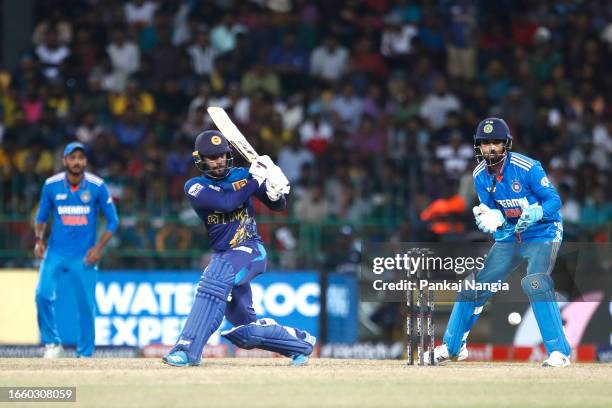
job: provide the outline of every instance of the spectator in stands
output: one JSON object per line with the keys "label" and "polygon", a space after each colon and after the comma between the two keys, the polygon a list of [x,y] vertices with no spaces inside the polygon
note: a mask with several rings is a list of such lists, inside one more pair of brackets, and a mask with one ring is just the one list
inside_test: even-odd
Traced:
{"label": "spectator in stands", "polygon": [[139,70],[140,66],[140,51],[137,45],[133,42],[126,39],[125,30],[121,27],[116,27],[112,33],[112,40],[107,47],[106,50],[111,62],[113,69],[115,73],[127,77]]}
{"label": "spectator in stands", "polygon": [[309,116],[299,128],[299,132],[301,143],[309,149],[315,155],[320,156],[324,154],[333,137],[333,127],[328,121],[322,118],[320,113],[315,111]]}
{"label": "spectator in stands", "polygon": [[355,93],[353,85],[349,83],[342,85],[341,91],[334,99],[332,103],[332,109],[336,116],[337,127],[349,132],[355,130],[360,123],[363,110],[363,101]]}
{"label": "spectator in stands", "polygon": [[279,167],[281,168],[288,179],[292,183],[298,180],[301,170],[305,164],[313,164],[315,159],[314,155],[309,150],[305,148],[301,142],[301,138],[297,135],[293,135],[288,145],[285,146],[280,149],[277,162]]}
{"label": "spectator in stands", "polygon": [[468,168],[469,163],[473,162],[474,154],[473,146],[463,142],[463,139],[461,134],[457,132],[453,132],[450,137],[450,142],[442,144],[437,147],[435,152],[436,158],[442,161],[446,172],[450,178],[459,178]]}
{"label": "spectator in stands", "polygon": [[280,76],[283,85],[283,89],[290,92],[293,92],[303,87],[306,73],[308,72],[309,65],[308,56],[305,50],[301,49],[297,43],[295,35],[291,33],[284,35],[281,45],[273,48],[268,56],[266,63],[270,66],[270,68]]}
{"label": "spectator in stands", "polygon": [[124,7],[124,11],[125,19],[127,23],[134,26],[139,29],[153,22],[154,15],[159,6],[158,6],[157,2],[144,0],[134,0],[126,3]]}
{"label": "spectator in stands", "polygon": [[42,74],[48,79],[58,78],[63,72],[66,59],[70,56],[70,50],[66,45],[62,45],[59,41],[58,34],[55,30],[48,30],[42,43],[35,48],[35,53],[40,63]]}
{"label": "spectator in stands", "polygon": [[164,28],[157,31],[159,41],[157,45],[151,50],[150,55],[151,62],[153,66],[153,79],[157,82],[173,76],[178,65],[182,54],[181,50],[173,45],[171,41],[171,35],[169,30]]}
{"label": "spectator in stands", "polygon": [[461,107],[460,100],[453,93],[448,90],[446,79],[441,77],[436,80],[434,91],[425,98],[421,107],[420,116],[428,120],[432,129],[437,130],[443,127],[446,123],[446,119],[448,114],[453,111],[459,111]]}
{"label": "spectator in stands", "polygon": [[407,62],[404,57],[410,55],[413,49],[412,42],[414,38],[418,35],[418,30],[413,24],[403,24],[400,16],[396,14],[390,14],[383,20],[386,25],[382,35],[380,52],[383,56],[388,58],[399,59],[400,61]]}
{"label": "spectator in stands", "polygon": [[449,11],[447,29],[447,72],[451,78],[470,80],[474,78],[476,74],[477,40],[477,11],[476,7],[468,2],[458,1],[454,1],[447,5]]}
{"label": "spectator in stands", "polygon": [[79,141],[85,145],[91,147],[95,140],[95,139],[99,137],[104,133],[105,129],[103,125],[97,121],[95,113],[91,111],[86,111],[88,112],[83,113],[81,118],[80,123],[75,132],[75,135],[78,141]]}
{"label": "spectator in stands", "polygon": [[322,44],[314,49],[310,56],[310,74],[315,77],[320,79],[328,83],[336,83],[342,76],[346,69],[349,54],[346,48],[339,45],[336,37],[329,35],[325,37]]}
{"label": "spectator in stands", "polygon": [[221,54],[231,51],[236,47],[236,39],[238,34],[246,32],[246,28],[242,25],[235,22],[233,16],[229,14],[224,15],[219,24],[213,27],[210,33],[212,46]]}
{"label": "spectator in stands", "polygon": [[269,95],[277,96],[281,93],[281,88],[279,76],[265,67],[263,63],[259,62],[254,65],[252,69],[245,73],[241,81],[241,89],[244,94],[251,95],[257,92],[263,92]]}
{"label": "spectator in stands", "polygon": [[113,127],[113,131],[121,144],[137,147],[144,139],[146,132],[146,127],[139,117],[136,111],[131,108],[127,108],[124,113],[120,116]]}
{"label": "spectator in stands", "polygon": [[199,30],[196,35],[194,43],[187,48],[187,52],[191,58],[193,72],[197,74],[197,75],[209,77],[212,73],[214,69],[214,62],[219,53],[219,51],[211,45],[208,33],[203,30]]}
{"label": "spectator in stands", "polygon": [[155,100],[149,92],[139,89],[139,83],[135,80],[129,80],[124,93],[118,94],[111,94],[109,97],[109,110],[114,115],[121,115],[125,113],[128,108],[135,110],[138,114],[149,115],[155,111]]}
{"label": "spectator in stands", "polygon": [[295,202],[294,209],[295,216],[298,220],[306,222],[311,222],[315,223],[327,219],[330,213],[329,210],[329,205],[324,197],[322,185],[316,184],[305,191]]}

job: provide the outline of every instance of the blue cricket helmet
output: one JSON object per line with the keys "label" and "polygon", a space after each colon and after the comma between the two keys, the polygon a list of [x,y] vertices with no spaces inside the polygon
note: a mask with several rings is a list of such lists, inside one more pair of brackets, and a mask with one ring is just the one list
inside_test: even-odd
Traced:
{"label": "blue cricket helmet", "polygon": [[[487,166],[493,166],[502,162],[507,156],[512,147],[512,136],[508,125],[503,119],[492,117],[482,120],[478,125],[474,137],[474,147],[476,159],[479,163],[484,159],[486,162]],[[480,145],[483,140],[500,140],[505,142],[504,151],[502,154],[489,154],[485,157],[482,152]]]}
{"label": "blue cricket helmet", "polygon": [[499,118],[491,117],[492,118],[487,118],[481,121],[478,126],[474,135],[475,142],[479,140],[503,140],[505,141],[512,140],[512,136],[508,125],[504,120]]}
{"label": "blue cricket helmet", "polygon": [[[231,153],[231,149],[227,140],[219,130],[208,130],[201,133],[196,137],[194,149],[192,153],[192,157],[197,168],[209,177],[216,178],[223,178],[228,174],[233,164],[233,158]],[[225,168],[221,171],[218,169],[213,170],[208,168],[203,158],[207,156],[217,156],[226,154],[226,163]]]}

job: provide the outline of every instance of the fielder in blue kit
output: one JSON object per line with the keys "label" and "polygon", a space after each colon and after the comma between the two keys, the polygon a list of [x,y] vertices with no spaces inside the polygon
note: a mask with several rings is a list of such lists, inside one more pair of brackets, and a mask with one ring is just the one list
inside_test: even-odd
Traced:
{"label": "fielder in blue kit", "polygon": [[[54,305],[57,282],[60,274],[67,274],[74,290],[76,301],[79,330],[76,353],[77,357],[89,357],[93,354],[95,337],[95,288],[98,263],[102,256],[102,250],[118,226],[118,217],[113,201],[103,180],[95,175],[84,171],[87,164],[85,145],[74,141],[66,146],[63,156],[63,162],[66,170],[47,179],[42,189],[39,208],[36,217],[35,233],[36,237],[35,256],[42,259],[38,284],[36,290],[36,302],[41,340],[45,347],[44,357],[51,358],[61,356],[63,350],[56,326]],[[107,221],[106,229],[96,245],[97,218],[99,210],[103,213]],[[53,213],[53,223],[48,244],[43,240],[48,216]]]}
{"label": "fielder in blue kit", "polygon": [[202,133],[196,138],[193,156],[196,167],[203,172],[202,176],[188,180],[184,189],[186,197],[206,227],[214,251],[211,261],[202,273],[192,308],[181,334],[171,352],[162,358],[165,363],[175,366],[191,366],[200,364],[203,349],[209,338],[221,325],[224,316],[235,327],[221,334],[238,347],[248,349],[257,348],[277,352],[292,359],[292,364],[299,365],[306,364],[317,340],[306,331],[280,325],[271,319],[257,319],[252,303],[251,280],[265,271],[267,258],[265,249],[257,230],[252,202],[254,196],[273,211],[283,211],[286,207],[285,194],[289,192],[289,183],[280,169],[267,156],[263,156],[251,165],[250,169],[232,167],[233,161],[227,140],[219,131],[211,130]]}
{"label": "fielder in blue kit", "polygon": [[[565,335],[554,289],[554,283],[550,277],[562,239],[563,229],[560,213],[561,201],[539,162],[523,155],[511,151],[512,137],[505,121],[498,118],[488,118],[479,123],[474,137],[476,156],[479,162],[473,173],[473,182],[481,204],[473,209],[477,227],[484,232],[491,233],[495,242],[486,259],[483,269],[474,276],[468,277],[478,283],[492,283],[504,280],[524,261],[528,262],[527,273],[520,283],[530,302],[548,355],[543,366],[568,367],[571,350]],[[459,293],[446,329],[442,345],[435,348],[433,357],[437,363],[464,360],[468,355],[466,343],[469,332],[481,313],[486,302],[493,294],[489,291],[464,290]]]}

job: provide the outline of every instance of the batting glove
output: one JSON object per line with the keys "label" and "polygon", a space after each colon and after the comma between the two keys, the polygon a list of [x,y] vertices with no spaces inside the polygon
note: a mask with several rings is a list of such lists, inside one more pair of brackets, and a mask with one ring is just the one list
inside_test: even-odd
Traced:
{"label": "batting glove", "polygon": [[269,157],[267,156],[261,156],[255,161],[250,165],[249,172],[252,176],[258,183],[259,186],[261,186],[268,176],[270,169],[269,163],[267,164]]}
{"label": "batting glove", "polygon": [[275,167],[271,168],[266,181],[266,192],[271,201],[277,201],[284,194],[288,194],[290,191],[290,185],[288,180],[282,171],[278,166],[273,166]]}

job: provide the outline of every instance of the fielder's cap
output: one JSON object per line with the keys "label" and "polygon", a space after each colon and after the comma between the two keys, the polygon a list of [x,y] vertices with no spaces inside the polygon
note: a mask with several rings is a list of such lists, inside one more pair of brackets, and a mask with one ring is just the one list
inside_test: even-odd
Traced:
{"label": "fielder's cap", "polygon": [[63,157],[65,157],[69,155],[76,150],[81,149],[84,153],[88,153],[86,148],[82,143],[78,142],[71,142],[66,146],[64,150]]}

